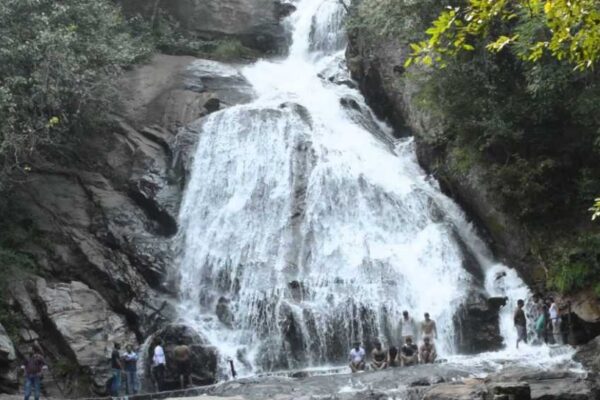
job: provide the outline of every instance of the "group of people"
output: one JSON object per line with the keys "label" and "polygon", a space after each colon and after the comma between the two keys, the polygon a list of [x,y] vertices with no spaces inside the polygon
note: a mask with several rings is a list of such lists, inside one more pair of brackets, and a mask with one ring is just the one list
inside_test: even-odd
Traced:
{"label": "group of people", "polygon": [[[529,316],[534,323],[535,337],[535,343],[558,344],[562,344],[565,342],[564,337],[566,330],[563,321],[564,314],[555,301],[553,297],[549,297],[544,300],[541,296],[536,294],[533,298]],[[514,324],[517,331],[517,341],[516,346],[518,350],[520,342],[528,343],[527,321],[528,317],[524,309],[525,305],[524,300],[520,299],[517,302],[517,307],[514,313]]]}
{"label": "group of people", "polygon": [[[401,367],[413,365],[420,363],[422,364],[433,363],[437,357],[437,353],[436,348],[433,342],[437,337],[437,328],[435,322],[430,317],[428,313],[424,313],[424,319],[420,325],[420,333],[423,341],[420,347],[415,343],[417,326],[413,318],[409,315],[408,311],[404,311],[400,324],[400,330],[403,342],[400,349],[391,345],[386,351],[379,340],[375,340],[373,344],[374,348],[371,353],[370,367],[374,370],[381,370],[390,367]],[[367,365],[366,353],[360,342],[356,341],[349,355],[350,368],[353,373],[360,371],[365,370]]]}
{"label": "group of people", "polygon": [[[125,391],[127,395],[133,395],[139,393],[139,383],[137,369],[138,359],[138,355],[134,350],[132,345],[127,345],[125,353],[121,353],[121,348],[119,343],[115,343],[111,356],[110,362],[112,371],[112,375],[109,385],[109,391],[112,396],[119,396],[121,389],[122,377],[125,373],[126,381]],[[152,378],[155,388],[159,392],[165,390],[165,377],[167,362],[164,347],[161,339],[156,339],[150,348]],[[178,343],[172,350],[174,365],[181,389],[185,389],[189,385],[191,370],[191,352],[190,347],[182,343]]]}

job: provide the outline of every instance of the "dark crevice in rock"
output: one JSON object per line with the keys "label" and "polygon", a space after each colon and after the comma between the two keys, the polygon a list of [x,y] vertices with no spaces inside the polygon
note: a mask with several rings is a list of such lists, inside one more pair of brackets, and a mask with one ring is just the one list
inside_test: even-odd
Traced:
{"label": "dark crevice in rock", "polygon": [[[147,197],[137,188],[130,187],[128,191],[129,196],[144,212],[149,219],[157,223],[155,234],[166,237],[173,237],[177,232],[178,228],[176,220],[167,212],[163,210],[152,200]],[[142,181],[141,180],[140,185],[151,185],[150,183]],[[149,190],[154,190],[151,186]]]}

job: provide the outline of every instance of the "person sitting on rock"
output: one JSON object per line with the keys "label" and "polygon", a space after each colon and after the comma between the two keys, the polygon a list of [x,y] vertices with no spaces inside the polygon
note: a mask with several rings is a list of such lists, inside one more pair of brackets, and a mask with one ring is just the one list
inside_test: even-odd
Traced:
{"label": "person sitting on rock", "polygon": [[47,367],[40,348],[37,344],[34,344],[31,355],[26,361],[26,363],[21,367],[25,372],[25,386],[24,399],[29,400],[33,391],[34,399],[36,400],[40,400],[41,383],[43,372]]}
{"label": "person sitting on rock", "polygon": [[517,302],[517,309],[515,310],[513,318],[515,327],[517,331],[517,335],[516,348],[519,349],[519,343],[522,341],[527,344],[526,318],[523,308],[524,306],[524,302],[521,298]]}
{"label": "person sitting on rock", "polygon": [[126,345],[126,351],[123,357],[124,364],[125,368],[127,386],[126,391],[128,395],[132,395],[137,394],[139,389],[138,386],[139,386],[137,374],[137,367],[138,355],[131,344]]}
{"label": "person sitting on rock", "polygon": [[173,351],[173,354],[176,365],[176,369],[178,378],[179,378],[181,389],[185,389],[189,383],[189,379],[191,371],[191,351],[189,347],[180,341]]}
{"label": "person sitting on rock", "polygon": [[437,357],[437,354],[435,346],[429,338],[425,336],[424,341],[419,350],[419,357],[422,364],[434,363]]}
{"label": "person sitting on rock", "polygon": [[388,365],[386,361],[386,353],[383,349],[380,341],[375,341],[374,346],[376,347],[372,350],[371,357],[372,361],[371,362],[371,368],[374,370],[381,370],[387,368]]}
{"label": "person sitting on rock", "polygon": [[162,346],[162,340],[158,339],[155,343],[152,355],[152,374],[156,387],[156,391],[160,392],[164,390],[164,379],[166,367],[166,360],[164,350]]}
{"label": "person sitting on rock", "polygon": [[365,350],[360,346],[360,342],[355,342],[353,349],[351,349],[349,356],[350,363],[349,365],[351,369],[352,373],[365,370],[365,366],[366,366],[365,362],[366,354]]}
{"label": "person sitting on rock", "polygon": [[386,361],[388,365],[388,367],[397,367],[401,364],[400,363],[398,355],[398,350],[395,346],[391,346],[388,351],[387,355],[387,359]]}
{"label": "person sitting on rock", "polygon": [[426,312],[424,315],[425,320],[421,323],[421,334],[423,338],[428,337],[432,340],[437,339],[437,329],[436,324],[434,320],[430,319],[430,314]]}
{"label": "person sitting on rock", "polygon": [[405,344],[402,347],[400,351],[400,366],[407,366],[417,364],[418,360],[418,349],[417,345],[413,343],[412,337],[408,336],[405,340]]}

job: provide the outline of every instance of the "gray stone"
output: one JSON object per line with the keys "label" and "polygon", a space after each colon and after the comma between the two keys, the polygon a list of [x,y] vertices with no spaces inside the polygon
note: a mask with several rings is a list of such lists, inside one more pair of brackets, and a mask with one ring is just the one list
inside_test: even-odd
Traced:
{"label": "gray stone", "polygon": [[205,39],[221,39],[234,38],[239,40],[245,45],[263,52],[280,52],[289,39],[279,20],[292,10],[289,6],[285,6],[286,2],[267,0],[171,0],[167,1],[127,0],[119,0],[127,14],[134,15],[139,13],[148,17],[153,17],[159,8],[165,11],[178,21],[183,30],[188,31]]}
{"label": "gray stone", "polygon": [[106,302],[97,292],[80,282],[51,284],[40,278],[35,281],[36,291],[35,295],[45,306],[46,316],[69,349],[77,365],[88,368],[93,372],[94,383],[101,388],[109,376],[109,363],[110,353],[115,342],[123,344],[136,344],[136,337],[129,329],[124,317],[114,313]]}

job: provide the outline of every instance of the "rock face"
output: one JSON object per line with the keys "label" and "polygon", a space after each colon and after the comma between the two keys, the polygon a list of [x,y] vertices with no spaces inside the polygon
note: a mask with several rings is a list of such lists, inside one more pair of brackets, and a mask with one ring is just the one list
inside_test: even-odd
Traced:
{"label": "rock face", "polygon": [[[207,341],[202,337],[193,329],[185,325],[170,325],[154,334],[150,340],[151,344],[155,339],[161,339],[165,345],[164,347],[167,363],[167,368],[165,376],[165,388],[168,390],[174,390],[179,389],[180,384],[175,361],[173,355],[174,348],[179,344],[184,344],[190,347],[191,353],[191,384],[195,386],[211,384],[215,382],[217,375],[217,352],[215,348],[206,345]],[[145,365],[145,375],[150,378],[150,365]],[[152,349],[150,345],[148,357],[150,361]]]}
{"label": "rock face", "polygon": [[90,372],[96,386],[101,389],[110,375],[110,366],[108,360],[114,343],[136,343],[136,337],[128,326],[124,316],[117,314],[110,309],[108,304],[97,292],[80,282],[48,284],[44,279],[39,278],[15,290],[15,297],[23,309],[33,306],[28,313],[31,319],[27,321],[31,328],[42,327],[45,336],[60,338],[62,350],[69,359],[68,362]]}
{"label": "rock face", "polygon": [[16,353],[13,344],[4,327],[0,323],[0,392],[5,392],[16,389],[15,388],[14,364],[16,360]]}
{"label": "rock face", "polygon": [[271,53],[283,51],[288,40],[285,30],[281,24],[281,18],[287,16],[292,6],[288,1],[268,0],[159,0],[154,1],[140,0],[119,0],[126,14],[132,15],[139,13],[148,17],[155,18],[160,9],[177,19],[182,28],[195,34],[202,38],[210,40],[214,39],[233,38],[238,39],[245,45],[263,52]]}
{"label": "rock face", "polygon": [[[127,73],[121,83],[123,102],[120,115],[114,117],[112,124],[93,134],[85,135],[60,157],[37,160],[25,182],[16,187],[11,200],[17,208],[14,225],[35,230],[35,237],[22,244],[22,251],[32,255],[37,268],[10,286],[10,315],[20,327],[17,344],[17,355],[27,354],[35,341],[39,341],[52,369],[59,372],[56,380],[46,385],[50,393],[75,396],[103,391],[108,368],[107,353],[113,341],[142,343],[146,337],[174,319],[175,281],[172,238],[177,231],[178,211],[184,188],[188,163],[192,159],[198,132],[180,129],[189,123],[221,108],[247,101],[253,97],[249,86],[235,69],[209,60],[158,55],[147,64]],[[91,387],[75,386],[76,381],[93,383]]]}

